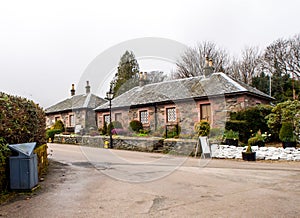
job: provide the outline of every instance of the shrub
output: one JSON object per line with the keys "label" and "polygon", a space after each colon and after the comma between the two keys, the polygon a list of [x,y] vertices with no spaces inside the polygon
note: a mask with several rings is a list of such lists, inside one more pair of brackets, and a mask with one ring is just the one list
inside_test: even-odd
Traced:
{"label": "shrub", "polygon": [[64,133],[65,129],[63,122],[61,120],[57,120],[52,127],[52,129],[61,130],[62,133],[63,131]]}
{"label": "shrub", "polygon": [[112,134],[115,135],[126,135],[127,132],[123,129],[121,128],[116,128],[112,129]]}
{"label": "shrub", "polygon": [[[240,141],[246,143],[251,136],[251,131],[256,133],[259,129],[263,132],[269,132],[269,128],[268,128],[266,116],[270,114],[272,109],[273,108],[269,105],[259,105],[252,107],[236,112],[231,113],[230,116],[231,120],[227,122],[226,123],[225,129],[229,130],[231,129],[234,131],[238,131],[239,133],[239,137]],[[273,138],[273,133],[272,136]]]}
{"label": "shrub", "polygon": [[272,135],[274,135],[278,140],[278,134],[280,131],[283,122],[289,122],[293,123],[294,128],[299,130],[300,128],[300,112],[299,114],[300,108],[300,101],[296,100],[293,101],[290,100],[283,102],[276,105],[268,116],[266,116],[268,126],[272,131]]}
{"label": "shrub", "polygon": [[45,115],[44,110],[32,101],[21,97],[12,96],[4,93],[0,93],[0,137],[4,138],[8,144],[12,144],[32,142],[36,142],[38,146],[42,145],[46,143],[45,132],[46,132]]}
{"label": "shrub", "polygon": [[295,142],[296,140],[296,138],[293,132],[293,124],[290,122],[284,122],[283,121],[282,126],[280,130],[279,137],[282,142]]}
{"label": "shrub", "polygon": [[135,132],[139,133],[141,129],[142,130],[143,129],[143,125],[140,121],[136,120],[132,120],[129,125],[130,126],[130,130],[131,129]]}
{"label": "shrub", "polygon": [[224,134],[223,135],[224,139],[231,139],[238,140],[239,138],[239,132],[235,131],[234,132],[231,128],[231,130],[225,130]]}
{"label": "shrub", "polygon": [[59,129],[48,129],[46,132],[46,139],[49,140],[49,137],[53,143],[54,139],[55,134],[59,134],[63,132]]}
{"label": "shrub", "polygon": [[194,124],[194,129],[198,136],[208,136],[210,132],[210,124],[206,121],[201,121]]}
{"label": "shrub", "polygon": [[8,149],[8,145],[6,142],[4,138],[0,137],[0,174],[0,192],[3,190],[7,190],[8,186],[8,179],[7,179],[9,175],[8,168],[8,157],[10,156],[11,152],[9,148]]}
{"label": "shrub", "polygon": [[100,135],[105,135],[109,132],[107,131],[108,129],[107,124],[108,123],[104,122],[103,128],[101,128],[99,129]]}
{"label": "shrub", "polygon": [[107,130],[107,134],[109,134],[109,132],[110,132],[114,129],[122,129],[123,128],[121,123],[118,121],[115,121],[111,122],[109,125],[108,123]]}

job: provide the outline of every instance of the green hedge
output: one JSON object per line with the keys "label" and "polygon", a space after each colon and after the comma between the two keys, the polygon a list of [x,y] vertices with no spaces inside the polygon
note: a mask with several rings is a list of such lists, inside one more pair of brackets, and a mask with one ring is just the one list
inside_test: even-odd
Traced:
{"label": "green hedge", "polygon": [[12,144],[32,142],[36,142],[38,146],[46,143],[45,132],[45,114],[42,108],[40,107],[32,101],[21,97],[13,96],[4,93],[0,93],[0,137],[3,137],[7,143]]}
{"label": "green hedge", "polygon": [[[7,144],[14,144],[32,142],[36,142],[38,147],[46,144],[45,129],[45,114],[42,108],[37,104],[30,100],[21,97],[13,96],[0,92],[0,174],[0,191],[7,190],[8,186],[9,179],[9,175],[8,158],[10,156],[10,152],[8,148],[7,149]],[[43,155],[38,158],[39,163],[42,160],[43,163],[47,162],[47,158],[46,153],[44,145],[41,149],[44,150]]]}
{"label": "green hedge", "polygon": [[239,138],[243,143],[247,143],[248,139],[255,133],[261,130],[261,132],[270,132],[269,128],[268,128],[266,116],[270,114],[272,109],[273,108],[269,105],[258,105],[253,107],[242,110],[238,112],[234,112],[230,114],[230,116],[231,120],[227,122],[226,123],[225,129],[229,130],[231,129],[234,131],[238,131],[239,133]]}

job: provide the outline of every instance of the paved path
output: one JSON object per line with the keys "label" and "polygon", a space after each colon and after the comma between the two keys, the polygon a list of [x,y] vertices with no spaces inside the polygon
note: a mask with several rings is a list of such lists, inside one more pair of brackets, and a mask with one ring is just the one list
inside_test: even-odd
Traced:
{"label": "paved path", "polygon": [[192,158],[183,158],[158,154],[111,150],[67,145],[49,144],[49,150],[52,154],[49,174],[41,184],[42,188],[37,194],[31,197],[25,196],[13,202],[0,206],[0,216],[7,217],[155,217],[300,217],[300,162],[248,162],[229,160],[220,160],[202,161]]}

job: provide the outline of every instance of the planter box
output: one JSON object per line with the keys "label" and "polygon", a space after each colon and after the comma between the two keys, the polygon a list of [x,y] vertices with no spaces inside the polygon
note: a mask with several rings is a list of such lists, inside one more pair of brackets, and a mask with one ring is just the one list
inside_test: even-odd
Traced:
{"label": "planter box", "polygon": [[255,161],[256,159],[256,152],[242,152],[242,159],[246,161]]}
{"label": "planter box", "polygon": [[282,142],[282,144],[283,148],[290,147],[296,147],[296,142]]}

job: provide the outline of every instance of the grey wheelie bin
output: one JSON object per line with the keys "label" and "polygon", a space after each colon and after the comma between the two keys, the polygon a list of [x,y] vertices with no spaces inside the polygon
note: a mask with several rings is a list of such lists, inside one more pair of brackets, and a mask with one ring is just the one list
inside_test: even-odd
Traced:
{"label": "grey wheelie bin", "polygon": [[33,153],[34,147],[35,149],[36,143],[34,142],[32,143],[12,144],[8,147],[13,151],[13,155],[9,157],[10,179],[10,188],[13,190],[29,190],[36,186],[38,183],[37,157],[37,155]]}

